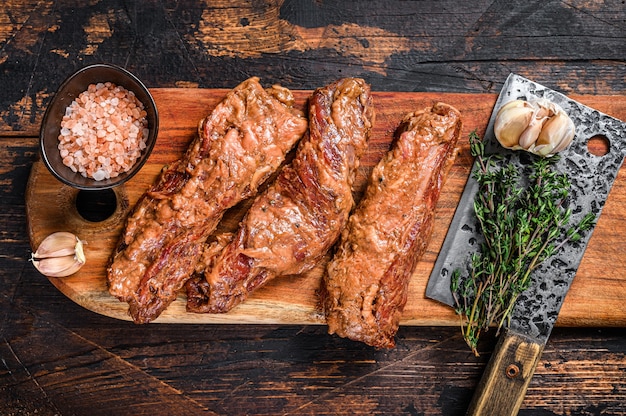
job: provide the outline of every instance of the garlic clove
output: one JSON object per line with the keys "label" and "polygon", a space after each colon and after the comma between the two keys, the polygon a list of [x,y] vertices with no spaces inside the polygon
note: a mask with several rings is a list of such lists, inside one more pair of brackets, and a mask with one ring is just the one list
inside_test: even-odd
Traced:
{"label": "garlic clove", "polygon": [[53,277],[66,277],[76,272],[85,264],[86,260],[83,248],[83,242],[74,234],[67,232],[56,232],[45,238],[31,257],[31,260],[36,269],[46,276]]}
{"label": "garlic clove", "polygon": [[44,239],[39,246],[33,256],[33,257],[37,258],[60,257],[60,256],[73,255],[75,251],[75,247],[78,239],[74,234],[67,232],[55,232]]}
{"label": "garlic clove", "polygon": [[64,256],[62,257],[56,257],[46,258],[39,260],[33,259],[33,264],[38,271],[48,277],[66,277],[71,275],[78,271],[82,267],[84,263],[80,262],[73,256]]}
{"label": "garlic clove", "polygon": [[546,118],[538,119],[535,118],[530,124],[522,133],[519,137],[518,142],[520,147],[526,150],[530,149],[536,142],[542,130]]}
{"label": "garlic clove", "polygon": [[497,114],[494,126],[494,132],[497,139],[503,147],[512,149],[519,148],[519,139],[522,134],[527,128],[531,122],[534,114],[534,109],[530,104],[522,100],[514,100],[504,105]]}
{"label": "garlic clove", "polygon": [[541,155],[546,156],[555,154],[567,148],[574,138],[575,132],[575,126],[572,120],[563,112],[559,112],[546,122],[544,127],[538,137],[537,142],[537,147],[542,146],[542,147],[539,151]]}
{"label": "garlic clove", "polygon": [[558,111],[560,107],[557,107],[557,105],[546,99],[542,98],[537,100],[532,103],[536,110],[535,117],[538,119],[546,119],[551,117],[555,115]]}
{"label": "garlic clove", "polygon": [[498,111],[494,125],[495,136],[503,147],[514,150],[522,149],[541,156],[551,156],[567,148],[574,138],[575,132],[575,126],[573,122],[560,106],[544,98],[531,101],[515,100],[506,104]]}

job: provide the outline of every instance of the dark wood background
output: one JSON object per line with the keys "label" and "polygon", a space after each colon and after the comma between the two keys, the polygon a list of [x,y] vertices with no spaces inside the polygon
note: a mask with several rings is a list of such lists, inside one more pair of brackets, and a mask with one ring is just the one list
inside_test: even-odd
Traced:
{"label": "dark wood background", "polygon": [[[472,357],[455,327],[401,327],[395,350],[379,351],[328,335],[324,326],[214,325],[136,325],[106,318],[87,311],[67,299],[31,266],[23,196],[30,168],[37,155],[37,135],[43,113],[60,82],[75,70],[90,63],[109,62],[129,69],[152,88],[230,88],[249,76],[259,75],[266,84],[277,82],[294,89],[312,89],[344,76],[364,76],[376,90],[485,93],[497,93],[509,72],[516,72],[549,87],[570,94],[621,95],[626,93],[626,3],[622,0],[596,1],[369,1],[237,1],[8,0],[0,4],[0,414],[83,415],[223,414],[228,415],[322,414],[463,415],[496,340],[486,335],[481,345],[482,357]],[[626,330],[622,328],[557,328],[552,334],[522,406],[521,415],[577,415],[626,414]]]}

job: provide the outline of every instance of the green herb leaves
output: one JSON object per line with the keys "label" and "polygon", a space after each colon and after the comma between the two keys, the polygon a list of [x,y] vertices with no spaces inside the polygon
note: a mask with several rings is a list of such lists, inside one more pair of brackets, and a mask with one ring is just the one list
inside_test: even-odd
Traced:
{"label": "green herb leaves", "polygon": [[451,288],[455,301],[455,311],[460,315],[463,336],[470,348],[478,356],[477,345],[480,334],[491,326],[496,326],[498,331],[509,323],[511,313],[520,294],[531,285],[531,273],[545,260],[550,257],[566,243],[579,240],[582,233],[592,228],[595,218],[594,213],[588,213],[576,227],[570,227],[571,211],[565,205],[571,187],[567,176],[554,170],[552,165],[558,157],[534,159],[527,171],[520,172],[514,165],[498,163],[497,155],[485,156],[483,142],[473,131],[470,135],[470,149],[480,168],[474,171],[474,176],[480,187],[474,201],[474,209],[481,233],[485,239],[479,252],[472,255],[469,268],[464,276],[461,270],[455,270],[452,276]]}

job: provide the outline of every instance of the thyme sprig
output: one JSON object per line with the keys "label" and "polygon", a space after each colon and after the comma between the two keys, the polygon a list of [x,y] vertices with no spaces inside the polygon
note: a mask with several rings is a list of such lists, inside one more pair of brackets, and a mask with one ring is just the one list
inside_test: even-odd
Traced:
{"label": "thyme sprig", "polygon": [[473,352],[478,356],[477,345],[481,332],[486,331],[493,325],[497,327],[497,333],[510,322],[511,313],[520,294],[530,286],[532,272],[567,243],[580,240],[584,232],[592,228],[595,218],[594,213],[589,213],[575,226],[569,226],[572,211],[565,206],[569,194],[570,184],[567,176],[554,170],[553,164],[557,157],[537,158],[531,163],[529,173],[524,177],[514,164],[498,164],[498,155],[485,156],[484,144],[475,131],[470,136],[470,152],[477,159],[478,167],[473,174],[479,186],[474,202],[474,208],[480,231],[485,238],[478,253],[472,254],[467,276],[461,276],[461,270],[455,270],[452,276],[451,288],[455,301],[455,311],[461,318],[461,328],[464,339]]}

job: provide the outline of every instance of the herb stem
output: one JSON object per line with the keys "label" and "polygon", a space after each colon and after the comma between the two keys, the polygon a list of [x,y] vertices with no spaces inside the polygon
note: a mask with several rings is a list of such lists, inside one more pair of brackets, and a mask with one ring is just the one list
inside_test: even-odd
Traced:
{"label": "herb stem", "polygon": [[550,164],[558,158],[537,158],[530,164],[526,182],[514,165],[498,163],[497,156],[484,156],[484,144],[475,131],[470,136],[470,151],[477,161],[477,167],[473,174],[480,188],[473,203],[478,227],[484,239],[479,252],[472,255],[467,277],[461,275],[461,270],[455,270],[451,284],[457,312],[461,319],[462,335],[474,354],[478,355],[477,346],[480,334],[493,324],[497,325],[497,334],[504,325],[508,326],[518,298],[531,284],[532,272],[569,241],[578,241],[583,233],[593,226],[595,215],[591,213],[584,216],[580,223],[567,229],[571,212],[562,206],[568,195],[570,184],[566,176],[553,170]]}

